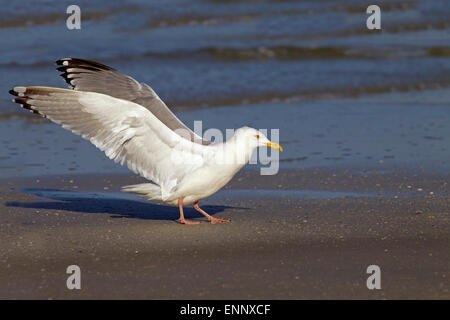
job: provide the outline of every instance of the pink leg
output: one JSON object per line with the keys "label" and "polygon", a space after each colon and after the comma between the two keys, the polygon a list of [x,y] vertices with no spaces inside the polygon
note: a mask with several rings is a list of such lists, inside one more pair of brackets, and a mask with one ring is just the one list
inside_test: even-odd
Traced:
{"label": "pink leg", "polygon": [[183,204],[183,197],[180,197],[178,200],[178,202],[180,214],[179,222],[182,224],[192,225],[199,224],[199,222],[198,222],[187,220],[184,218],[183,207],[182,202]]}
{"label": "pink leg", "polygon": [[194,208],[199,212],[203,214],[210,222],[214,224],[215,223],[224,222],[228,222],[232,221],[230,219],[216,218],[213,217],[207,213],[198,206],[198,201],[194,203]]}

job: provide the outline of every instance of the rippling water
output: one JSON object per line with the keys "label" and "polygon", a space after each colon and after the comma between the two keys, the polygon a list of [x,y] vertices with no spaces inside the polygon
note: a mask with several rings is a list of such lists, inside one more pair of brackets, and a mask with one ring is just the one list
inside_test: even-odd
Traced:
{"label": "rippling water", "polygon": [[66,87],[54,67],[54,61],[63,57],[81,57],[100,61],[151,85],[191,128],[194,120],[203,120],[204,129],[215,127],[223,129],[246,125],[262,128],[279,128],[281,143],[286,151],[281,154],[280,166],[288,168],[322,166],[364,166],[370,168],[382,166],[407,166],[429,170],[449,171],[450,107],[450,4],[449,0],[378,1],[382,11],[382,31],[371,31],[366,28],[366,8],[371,2],[355,0],[344,1],[182,0],[143,1],[77,1],[82,13],[82,30],[68,30],[65,23],[68,1],[22,1],[3,5],[0,11],[0,137],[0,177],[72,173],[107,172],[125,172],[87,142],[55,125],[25,112],[12,103],[7,92],[13,85],[44,85]]}

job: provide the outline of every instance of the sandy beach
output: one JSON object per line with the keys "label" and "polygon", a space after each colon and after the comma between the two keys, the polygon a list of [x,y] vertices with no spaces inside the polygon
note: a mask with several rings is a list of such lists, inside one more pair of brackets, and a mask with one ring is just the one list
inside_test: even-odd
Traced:
{"label": "sandy beach", "polygon": [[[417,174],[405,172],[392,174],[372,173],[355,174],[348,170],[284,170],[276,176],[265,177],[250,169],[239,174],[226,189],[203,202],[203,208],[217,217],[231,218],[232,223],[211,225],[192,209],[186,209],[186,216],[203,222],[199,225],[188,226],[177,224],[178,209],[141,200],[121,198],[117,193],[121,185],[141,180],[133,175],[89,175],[18,179],[2,183],[0,194],[0,241],[2,245],[0,260],[0,298],[6,299],[315,299],[450,299],[449,263],[450,211],[448,176]],[[81,268],[82,290],[68,290],[66,286],[66,267],[74,264]],[[374,264],[381,268],[381,290],[367,290],[367,267]]]}

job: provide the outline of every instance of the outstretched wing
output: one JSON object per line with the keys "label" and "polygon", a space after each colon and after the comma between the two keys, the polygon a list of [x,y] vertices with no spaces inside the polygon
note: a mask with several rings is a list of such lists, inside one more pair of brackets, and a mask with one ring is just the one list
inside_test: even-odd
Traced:
{"label": "outstretched wing", "polygon": [[121,73],[112,68],[94,61],[74,58],[64,58],[56,62],[60,67],[56,70],[63,71],[61,75],[67,83],[71,85],[74,90],[81,91],[85,91],[101,93],[122,99],[134,102],[146,108],[152,113],[171,130],[177,130],[181,129],[184,134],[180,135],[194,142],[206,145],[211,143],[197,135],[179,120],[159,97],[151,87],[144,83],[140,83],[131,77]]}
{"label": "outstretched wing", "polygon": [[[13,101],[20,104],[25,108],[42,115],[90,141],[111,159],[122,164],[126,164],[133,171],[161,186],[163,200],[168,197],[173,187],[177,185],[186,175],[201,167],[204,162],[203,156],[208,146],[194,143],[181,137],[171,130],[157,118],[147,109],[133,102],[98,93],[48,87],[28,86],[30,87],[15,87],[10,93],[17,96]],[[190,161],[179,161],[186,158]]]}

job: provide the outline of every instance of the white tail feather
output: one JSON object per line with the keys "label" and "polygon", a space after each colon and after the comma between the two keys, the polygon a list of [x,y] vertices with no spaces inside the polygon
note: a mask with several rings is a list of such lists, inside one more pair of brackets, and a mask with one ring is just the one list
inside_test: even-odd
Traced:
{"label": "white tail feather", "polygon": [[151,183],[144,183],[142,184],[130,185],[122,187],[122,191],[126,192],[133,193],[145,196],[150,200],[157,200],[161,201],[162,199],[161,189],[158,185]]}

